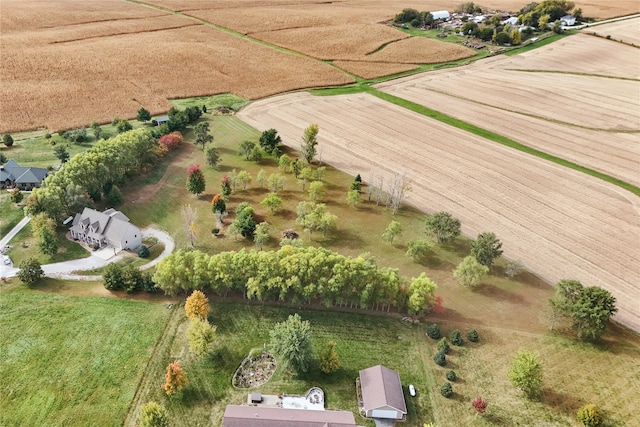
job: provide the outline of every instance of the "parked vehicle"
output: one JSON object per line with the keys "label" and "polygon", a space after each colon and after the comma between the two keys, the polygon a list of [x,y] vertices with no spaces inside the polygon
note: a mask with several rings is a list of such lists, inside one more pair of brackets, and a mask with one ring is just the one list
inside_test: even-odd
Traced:
{"label": "parked vehicle", "polygon": [[416,392],[415,388],[413,384],[410,384],[409,387],[409,392],[412,397],[414,397],[416,396]]}

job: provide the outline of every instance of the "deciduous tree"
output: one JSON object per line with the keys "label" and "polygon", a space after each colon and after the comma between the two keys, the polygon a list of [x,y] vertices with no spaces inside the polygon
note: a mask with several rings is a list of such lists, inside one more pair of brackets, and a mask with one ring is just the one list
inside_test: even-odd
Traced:
{"label": "deciduous tree", "polygon": [[437,286],[431,279],[427,277],[425,273],[421,273],[417,278],[412,278],[409,288],[409,299],[407,304],[410,313],[418,314],[425,311],[430,308],[435,299],[435,291]]}
{"label": "deciduous tree", "polygon": [[197,145],[201,145],[204,151],[205,146],[208,142],[212,142],[215,138],[209,134],[209,122],[200,122],[194,127],[195,139],[194,143]]}
{"label": "deciduous tree", "polygon": [[317,124],[313,124],[306,128],[303,134],[301,144],[301,151],[302,155],[309,164],[312,162],[317,153],[317,136],[319,132],[319,128]]}
{"label": "deciduous tree", "polygon": [[458,281],[462,285],[466,287],[473,287],[482,281],[482,279],[489,273],[489,268],[481,264],[472,256],[468,256],[463,259],[453,271],[453,275]]}
{"label": "deciduous tree", "polygon": [[65,144],[57,144],[53,149],[53,153],[55,157],[59,159],[62,164],[66,163],[70,156],[68,152],[67,147]]}
{"label": "deciduous tree", "polygon": [[320,358],[320,369],[325,373],[329,373],[337,371],[341,366],[340,362],[339,357],[336,351],[336,345],[335,341],[329,341],[325,350]]}
{"label": "deciduous tree", "polygon": [[187,237],[190,243],[192,248],[195,247],[196,239],[195,229],[196,225],[197,217],[197,211],[189,204],[185,204],[181,209],[181,215],[184,222],[184,229]]}
{"label": "deciduous tree", "polygon": [[488,405],[486,401],[480,396],[477,396],[471,403],[477,414],[484,414]]}
{"label": "deciduous tree", "polygon": [[543,369],[542,365],[539,361],[536,353],[520,349],[517,353],[512,363],[510,371],[508,373],[508,377],[514,386],[520,389],[525,393],[527,397],[532,398],[537,397],[540,393],[543,381]]}
{"label": "deciduous tree", "polygon": [[24,196],[22,192],[17,188],[13,188],[15,189],[10,190],[9,194],[10,196],[10,200],[12,203],[19,204],[24,198]]}
{"label": "deciduous tree", "polygon": [[242,184],[243,188],[243,190],[246,190],[247,186],[252,180],[251,174],[247,171],[243,170],[238,173],[237,178]]}
{"label": "deciduous tree", "polygon": [[402,232],[402,227],[400,223],[394,220],[392,220],[385,230],[382,236],[385,240],[392,244],[395,238],[399,236]]}
{"label": "deciduous tree", "polygon": [[269,224],[265,222],[262,222],[256,226],[254,234],[254,241],[257,247],[262,250],[264,245],[269,239]]}
{"label": "deciduous tree", "polygon": [[410,257],[416,262],[421,262],[426,258],[429,253],[431,249],[431,245],[428,241],[424,240],[416,240],[407,242],[407,249],[406,256]]}
{"label": "deciduous tree", "polygon": [[310,183],[308,191],[310,200],[317,202],[321,200],[323,196],[325,191],[324,188],[324,184],[320,181],[314,181]]}
{"label": "deciduous tree", "polygon": [[447,212],[438,212],[427,217],[425,222],[427,235],[434,237],[438,243],[442,244],[450,242],[460,235],[460,231],[461,225],[459,220]]}
{"label": "deciduous tree", "polygon": [[32,286],[36,282],[44,275],[44,271],[42,270],[40,262],[35,258],[29,258],[20,262],[19,266],[20,270],[17,274],[18,279],[20,280],[28,286]]}
{"label": "deciduous tree", "polygon": [[152,401],[144,405],[141,409],[141,416],[140,423],[139,427],[169,427],[169,419],[168,412],[164,406]]}
{"label": "deciduous tree", "polygon": [[278,210],[282,204],[282,198],[275,193],[270,192],[261,202],[261,205],[268,207],[271,211],[272,215],[273,214],[278,211]]}
{"label": "deciduous tree", "polygon": [[210,325],[206,319],[202,318],[196,318],[191,320],[187,332],[190,349],[196,355],[201,357],[207,354],[211,349],[216,337],[216,325]]}
{"label": "deciduous tree", "polygon": [[239,154],[244,156],[245,160],[249,160],[249,157],[251,152],[256,146],[256,145],[253,141],[245,140],[244,141],[240,143],[238,152]]}
{"label": "deciduous tree", "polygon": [[486,232],[478,235],[477,239],[471,242],[471,253],[479,263],[490,268],[496,258],[503,254],[502,248],[502,243],[494,233]]}
{"label": "deciduous tree", "polygon": [[278,151],[276,149],[281,142],[281,137],[278,135],[276,130],[272,128],[265,131],[261,134],[259,141],[260,145],[266,153],[272,155],[274,151]]}
{"label": "deciduous tree", "polygon": [[168,365],[166,370],[165,379],[165,383],[162,388],[169,397],[180,391],[187,385],[188,379],[185,371],[180,365],[180,361],[176,360]]}
{"label": "deciduous tree", "polygon": [[210,308],[209,304],[209,300],[203,292],[199,290],[194,290],[190,296],[187,299],[185,303],[185,313],[188,318],[193,319],[207,319]]}
{"label": "deciduous tree", "polygon": [[303,321],[297,313],[289,316],[287,320],[276,324],[270,332],[271,344],[276,354],[282,357],[283,362],[292,369],[299,374],[307,372],[309,368],[313,355],[312,340],[312,333],[309,321]]}
{"label": "deciduous tree", "polygon": [[205,179],[204,175],[201,170],[199,165],[193,164],[189,166],[187,173],[187,178],[186,187],[188,191],[197,196],[204,192],[205,188]]}
{"label": "deciduous tree", "polygon": [[347,193],[347,198],[346,200],[348,205],[353,207],[357,207],[361,202],[361,196],[359,191],[357,190],[349,190]]}
{"label": "deciduous tree", "polygon": [[58,242],[57,235],[54,228],[53,229],[47,227],[40,230],[38,243],[37,244],[40,251],[42,253],[49,256],[52,256],[58,252]]}
{"label": "deciduous tree", "polygon": [[167,151],[172,151],[178,148],[183,141],[182,134],[178,131],[176,131],[171,133],[161,136],[158,141],[159,144],[167,149]]}
{"label": "deciduous tree", "polygon": [[208,146],[205,150],[205,159],[208,165],[214,168],[216,168],[216,167],[220,161],[220,152],[218,148],[214,146]]}

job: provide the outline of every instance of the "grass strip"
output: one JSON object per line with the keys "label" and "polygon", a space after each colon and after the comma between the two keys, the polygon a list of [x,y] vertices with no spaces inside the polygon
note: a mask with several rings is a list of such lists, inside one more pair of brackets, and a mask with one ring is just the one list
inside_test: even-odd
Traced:
{"label": "grass strip", "polygon": [[640,196],[640,188],[631,184],[611,176],[580,165],[567,160],[530,147],[498,134],[463,121],[416,103],[377,90],[371,87],[365,87],[363,90],[379,98],[415,112],[487,139],[552,162],[595,177],[615,185],[631,192],[636,195]]}

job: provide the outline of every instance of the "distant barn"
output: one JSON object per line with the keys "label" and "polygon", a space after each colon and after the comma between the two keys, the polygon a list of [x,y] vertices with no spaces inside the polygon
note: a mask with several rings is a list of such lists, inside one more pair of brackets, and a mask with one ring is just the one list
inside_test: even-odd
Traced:
{"label": "distant barn", "polygon": [[440,10],[442,11],[434,11],[430,12],[433,17],[434,20],[442,20],[446,21],[450,20],[450,16],[449,12],[445,10]]}

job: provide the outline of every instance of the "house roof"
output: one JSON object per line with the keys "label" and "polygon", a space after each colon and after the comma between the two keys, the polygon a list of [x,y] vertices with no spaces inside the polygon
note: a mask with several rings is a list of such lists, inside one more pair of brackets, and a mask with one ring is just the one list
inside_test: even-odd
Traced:
{"label": "house roof", "polygon": [[321,411],[258,406],[227,405],[224,415],[222,427],[338,427],[357,427],[353,413],[348,411],[339,411],[325,410]]}
{"label": "house roof", "polygon": [[398,372],[385,367],[381,365],[376,366],[361,370],[359,374],[362,394],[363,405],[366,411],[382,407],[387,406],[406,414],[407,410],[403,392]]}
{"label": "house roof", "polygon": [[[128,218],[122,213],[111,208],[102,212],[86,207],[81,214],[76,214],[70,229],[77,232],[84,232],[90,237],[97,239],[106,238],[113,241],[121,242],[131,229],[138,229],[136,226],[130,223]],[[94,230],[88,230],[89,227]]]}
{"label": "house roof", "polygon": [[34,167],[25,167],[19,166],[14,160],[10,160],[0,167],[0,181],[4,181],[8,180],[19,183],[41,183],[46,177],[48,173],[47,169]]}

